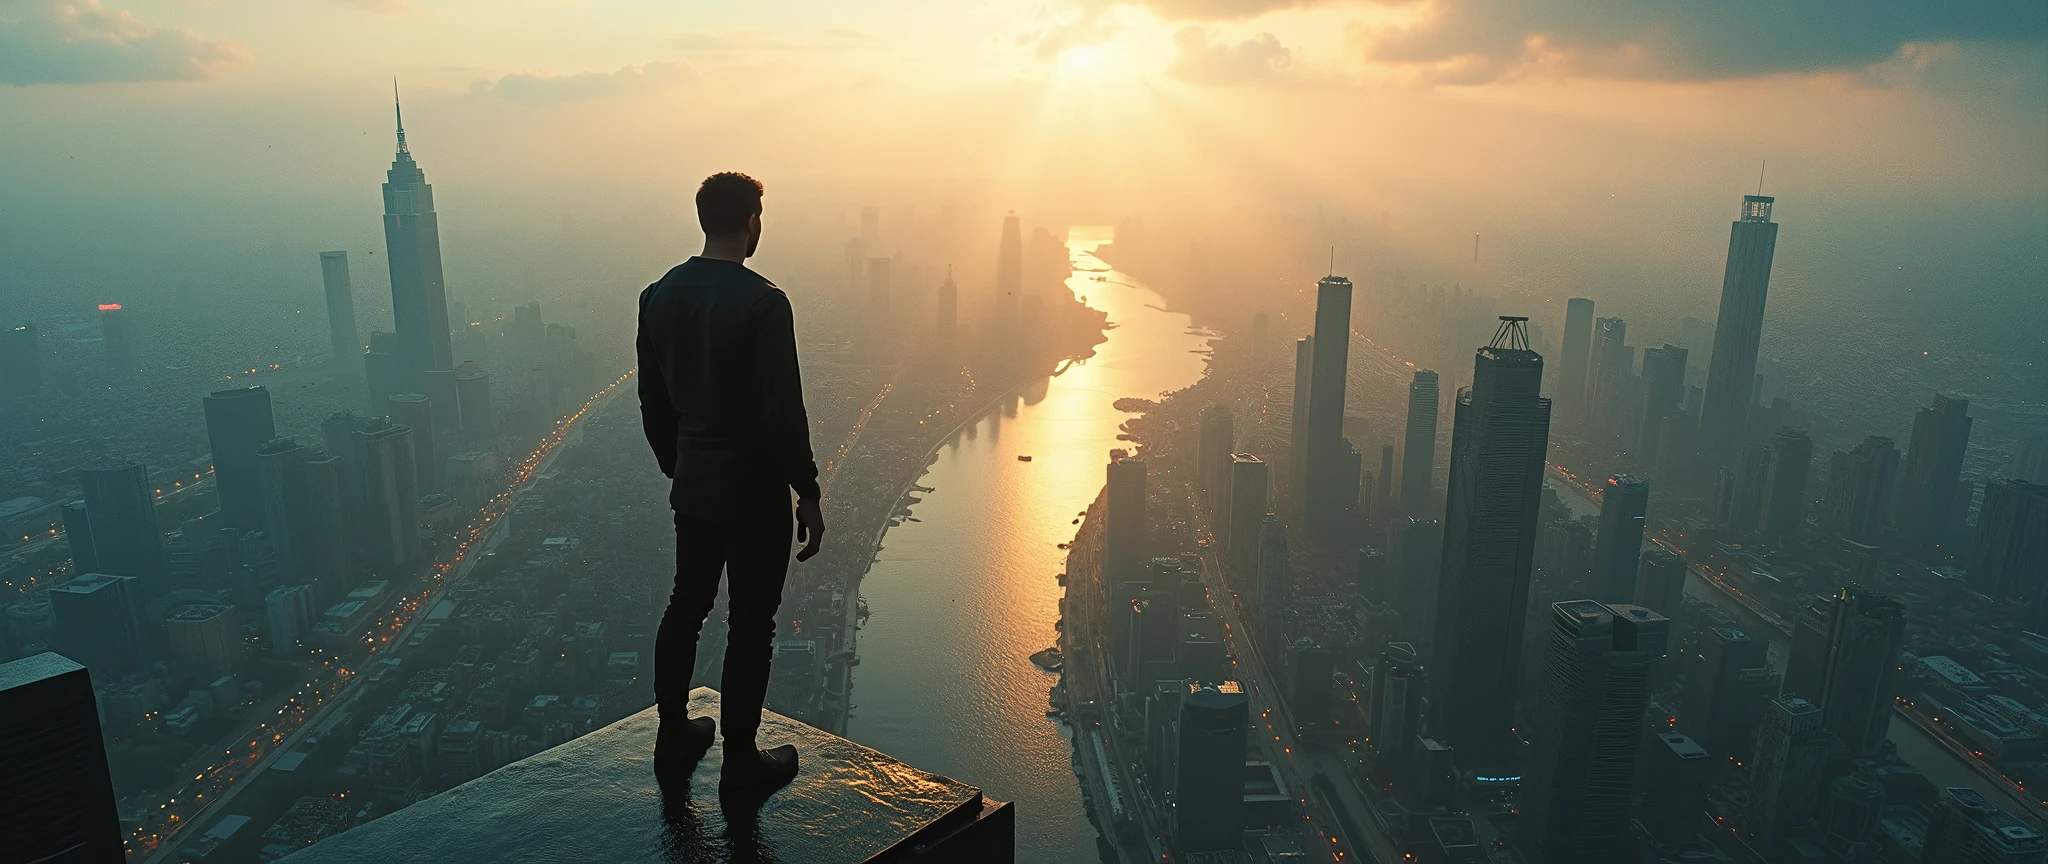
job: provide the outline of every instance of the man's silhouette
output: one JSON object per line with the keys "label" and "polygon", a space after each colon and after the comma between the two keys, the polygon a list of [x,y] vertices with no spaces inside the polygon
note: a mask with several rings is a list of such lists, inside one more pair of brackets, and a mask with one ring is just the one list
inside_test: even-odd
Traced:
{"label": "man's silhouette", "polygon": [[728,577],[729,628],[722,680],[725,756],[721,781],[724,786],[772,790],[790,781],[798,769],[794,746],[758,750],[756,737],[768,681],[776,614],[788,566],[792,527],[791,492],[796,493],[795,537],[806,544],[795,558],[805,561],[818,551],[824,528],[796,353],[791,304],[782,290],[744,265],[761,238],[762,185],[742,173],[719,173],[704,180],[695,198],[705,240],[703,253],[675,267],[641,294],[638,337],[639,391],[646,434],[664,474],[673,479],[670,497],[677,528],[677,571],[673,593],[657,634],[653,676],[661,722],[655,753],[656,772],[689,771],[713,742],[713,720],[687,717],[689,682],[695,666],[697,640],[717,594],[722,569]]}

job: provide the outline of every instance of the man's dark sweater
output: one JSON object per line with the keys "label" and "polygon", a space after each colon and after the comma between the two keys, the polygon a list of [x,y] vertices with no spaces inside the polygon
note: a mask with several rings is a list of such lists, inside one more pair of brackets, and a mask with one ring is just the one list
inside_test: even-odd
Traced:
{"label": "man's dark sweater", "polygon": [[787,514],[789,489],[805,500],[820,496],[798,366],[791,305],[780,288],[739,262],[695,256],[675,267],[641,294],[637,343],[643,423],[663,473],[672,478],[671,503],[678,514],[727,523],[778,506]]}

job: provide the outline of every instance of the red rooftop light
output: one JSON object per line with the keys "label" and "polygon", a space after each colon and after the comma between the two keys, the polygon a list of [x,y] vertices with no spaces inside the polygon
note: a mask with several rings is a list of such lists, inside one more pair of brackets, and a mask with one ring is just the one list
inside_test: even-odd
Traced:
{"label": "red rooftop light", "polygon": [[118,311],[122,309],[122,305],[118,303],[104,303],[98,305],[98,310],[103,312],[110,311]]}

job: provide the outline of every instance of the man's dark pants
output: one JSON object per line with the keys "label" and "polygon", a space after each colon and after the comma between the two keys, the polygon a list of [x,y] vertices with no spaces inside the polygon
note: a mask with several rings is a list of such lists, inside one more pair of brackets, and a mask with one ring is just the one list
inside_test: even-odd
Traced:
{"label": "man's dark pants", "polygon": [[766,694],[778,608],[790,558],[793,525],[791,511],[784,505],[743,521],[717,522],[677,513],[677,570],[674,589],[657,633],[654,662],[654,686],[662,720],[677,724],[687,718],[689,685],[695,666],[699,635],[716,599],[722,569],[728,577],[728,639],[723,667],[721,723],[728,747],[752,748]]}

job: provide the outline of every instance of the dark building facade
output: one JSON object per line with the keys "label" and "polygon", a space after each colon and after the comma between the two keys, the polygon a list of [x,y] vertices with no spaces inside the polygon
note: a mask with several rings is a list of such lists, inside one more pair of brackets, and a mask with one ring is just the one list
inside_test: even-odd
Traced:
{"label": "dark building facade", "polygon": [[44,653],[0,665],[0,765],[6,766],[5,779],[0,781],[0,834],[8,860],[92,864],[119,864],[126,852],[96,706],[93,683],[86,668],[56,653]]}
{"label": "dark building facade", "polygon": [[277,437],[269,392],[262,385],[214,392],[203,398],[203,404],[214,468],[214,477],[222,515],[229,526],[242,530],[261,530],[264,524],[260,471],[256,463],[258,449]]}
{"label": "dark building facade", "polygon": [[1399,501],[1402,512],[1417,519],[1433,515],[1426,513],[1430,504],[1433,463],[1436,448],[1440,383],[1438,374],[1430,370],[1417,370],[1410,385],[1404,436]]}
{"label": "dark building facade", "polygon": [[1915,555],[1930,555],[1957,533],[1967,507],[1960,475],[1973,424],[1968,400],[1936,394],[1931,407],[1918,410],[1899,482],[1894,524],[1902,551]]}
{"label": "dark building facade", "polygon": [[1170,829],[1173,846],[1183,855],[1205,852],[1238,851],[1245,822],[1243,799],[1246,752],[1249,740],[1249,705],[1242,687],[1237,681],[1224,681],[1214,685],[1189,684],[1181,703]]}
{"label": "dark building facade", "polygon": [[1755,377],[1778,225],[1770,220],[1775,198],[1758,195],[1744,195],[1739,218],[1732,225],[1706,386],[1701,407],[1700,441],[1724,454],[1745,440],[1752,407],[1756,404]]}
{"label": "dark building facade", "polygon": [[1633,475],[1621,474],[1609,477],[1602,489],[1599,525],[1593,556],[1592,579],[1597,601],[1610,604],[1631,602],[1636,591],[1637,571],[1649,496],[1649,482]]}

